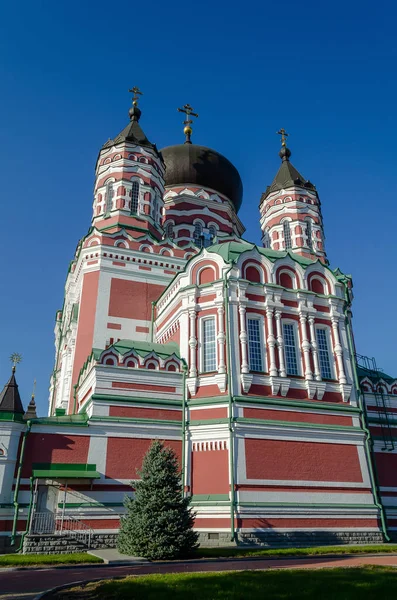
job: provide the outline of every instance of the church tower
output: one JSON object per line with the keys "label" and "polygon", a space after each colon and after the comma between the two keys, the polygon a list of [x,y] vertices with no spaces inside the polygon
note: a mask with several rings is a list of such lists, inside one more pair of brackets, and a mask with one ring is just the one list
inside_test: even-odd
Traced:
{"label": "church tower", "polygon": [[64,308],[57,313],[55,330],[56,362],[50,385],[50,415],[61,412],[73,413],[76,409],[74,392],[81,369],[94,348],[104,349],[121,339],[150,341],[152,334],[152,304],[177,272],[185,263],[183,251],[174,250],[172,241],[163,239],[162,221],[165,165],[156,145],[148,140],[140,125],[141,110],[138,105],[139,88],[133,87],[133,104],[129,111],[130,123],[113,139],[109,139],[100,150],[96,165],[92,223],[87,235],[78,243],[75,256],[70,265],[65,288]]}
{"label": "church tower", "polygon": [[328,264],[324,246],[324,234],[320,200],[315,185],[304,178],[290,162],[291,152],[286,143],[287,134],[283,128],[278,132],[282,137],[282,146],[279,153],[282,163],[272,183],[261,196],[260,209],[262,236],[263,246],[275,250],[290,251],[310,259],[320,259],[323,263]]}

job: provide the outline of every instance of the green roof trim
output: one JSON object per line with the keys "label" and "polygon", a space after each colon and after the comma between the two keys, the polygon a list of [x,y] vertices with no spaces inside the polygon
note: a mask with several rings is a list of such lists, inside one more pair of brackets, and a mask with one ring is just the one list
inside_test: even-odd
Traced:
{"label": "green roof trim", "polygon": [[366,378],[370,379],[373,382],[378,382],[383,379],[386,382],[390,383],[396,380],[397,378],[389,375],[381,371],[380,370],[376,371],[362,367],[357,365],[357,374],[360,380]]}
{"label": "green roof trim", "polygon": [[87,413],[78,413],[80,414],[75,414],[60,416],[48,416],[35,419],[32,419],[32,423],[36,424],[45,425],[53,425],[76,426],[88,426],[88,421],[89,419]]}
{"label": "green roof trim", "polygon": [[123,339],[110,346],[106,350],[113,348],[120,354],[123,355],[133,350],[140,356],[143,358],[153,352],[162,358],[167,358],[173,355],[180,359],[180,354],[179,345],[173,341],[166,344],[162,344],[142,341]]}
{"label": "green roof trim", "polygon": [[289,255],[294,261],[306,266],[314,264],[319,260],[312,260],[301,256],[291,251],[276,251],[268,248],[264,248],[243,240],[240,242],[232,241],[214,245],[206,248],[208,252],[219,254],[227,263],[233,263],[237,261],[241,254],[255,249],[262,255],[266,257],[273,262]]}
{"label": "green roof trim", "polygon": [[96,470],[96,464],[84,464],[62,463],[33,463],[33,478],[68,479],[82,478],[87,479],[96,479],[100,478],[100,474]]}

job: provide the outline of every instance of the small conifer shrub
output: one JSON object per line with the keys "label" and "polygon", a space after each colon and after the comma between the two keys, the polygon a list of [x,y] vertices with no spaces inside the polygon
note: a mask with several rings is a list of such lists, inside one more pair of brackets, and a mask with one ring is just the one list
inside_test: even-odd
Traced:
{"label": "small conifer shrub", "polygon": [[121,519],[120,530],[117,546],[119,551],[124,554],[144,557],[153,560],[183,558],[192,553],[197,546],[197,533],[193,531],[194,514],[190,506],[190,498],[184,498],[182,494],[182,483],[177,458],[173,450],[159,441],[154,441],[143,459],[142,470],[137,472],[141,479],[131,484],[135,490],[135,498],[127,497],[125,501],[126,513]]}

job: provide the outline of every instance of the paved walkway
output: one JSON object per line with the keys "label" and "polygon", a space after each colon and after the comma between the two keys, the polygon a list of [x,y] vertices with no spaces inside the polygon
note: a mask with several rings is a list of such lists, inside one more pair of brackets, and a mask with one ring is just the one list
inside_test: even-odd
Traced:
{"label": "paved walkway", "polygon": [[152,563],[148,565],[109,566],[103,565],[86,567],[82,566],[67,568],[51,568],[16,570],[0,570],[0,600],[19,600],[33,598],[35,594],[50,588],[64,584],[93,579],[159,573],[252,570],[279,569],[288,568],[300,569],[317,568],[348,567],[368,565],[377,565],[397,567],[397,555],[386,554],[382,555],[322,557],[285,558],[275,559],[219,559]]}

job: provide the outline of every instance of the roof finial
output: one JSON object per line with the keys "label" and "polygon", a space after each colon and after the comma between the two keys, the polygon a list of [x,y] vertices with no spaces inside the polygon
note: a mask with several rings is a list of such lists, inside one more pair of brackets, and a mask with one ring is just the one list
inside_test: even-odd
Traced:
{"label": "roof finial", "polygon": [[287,146],[287,139],[286,139],[289,135],[284,128],[282,128],[276,133],[281,136],[281,145],[282,147],[279,153],[279,155],[283,162],[288,161],[290,156],[291,156],[291,152]]}
{"label": "roof finial", "polygon": [[22,361],[22,355],[18,353],[14,353],[10,356],[10,360],[13,364],[12,368],[12,372],[14,373],[16,369],[16,365]]}
{"label": "roof finial", "polygon": [[133,94],[132,101],[132,108],[130,108],[129,113],[130,119],[133,120],[139,121],[139,119],[141,115],[141,111],[138,106],[139,95],[143,95],[143,94],[136,85],[130,89],[129,88],[129,92]]}
{"label": "roof finial", "polygon": [[183,123],[185,125],[184,129],[184,133],[186,137],[185,142],[185,143],[189,144],[193,143],[191,142],[191,138],[192,130],[191,125],[193,122],[189,117],[193,116],[194,117],[198,117],[199,115],[198,114],[193,112],[193,108],[188,104],[184,104],[183,108],[177,108],[178,112],[181,112],[186,114],[186,118]]}
{"label": "roof finial", "polygon": [[35,398],[36,381],[36,379],[34,379],[32,392],[31,396],[31,400],[34,400]]}

